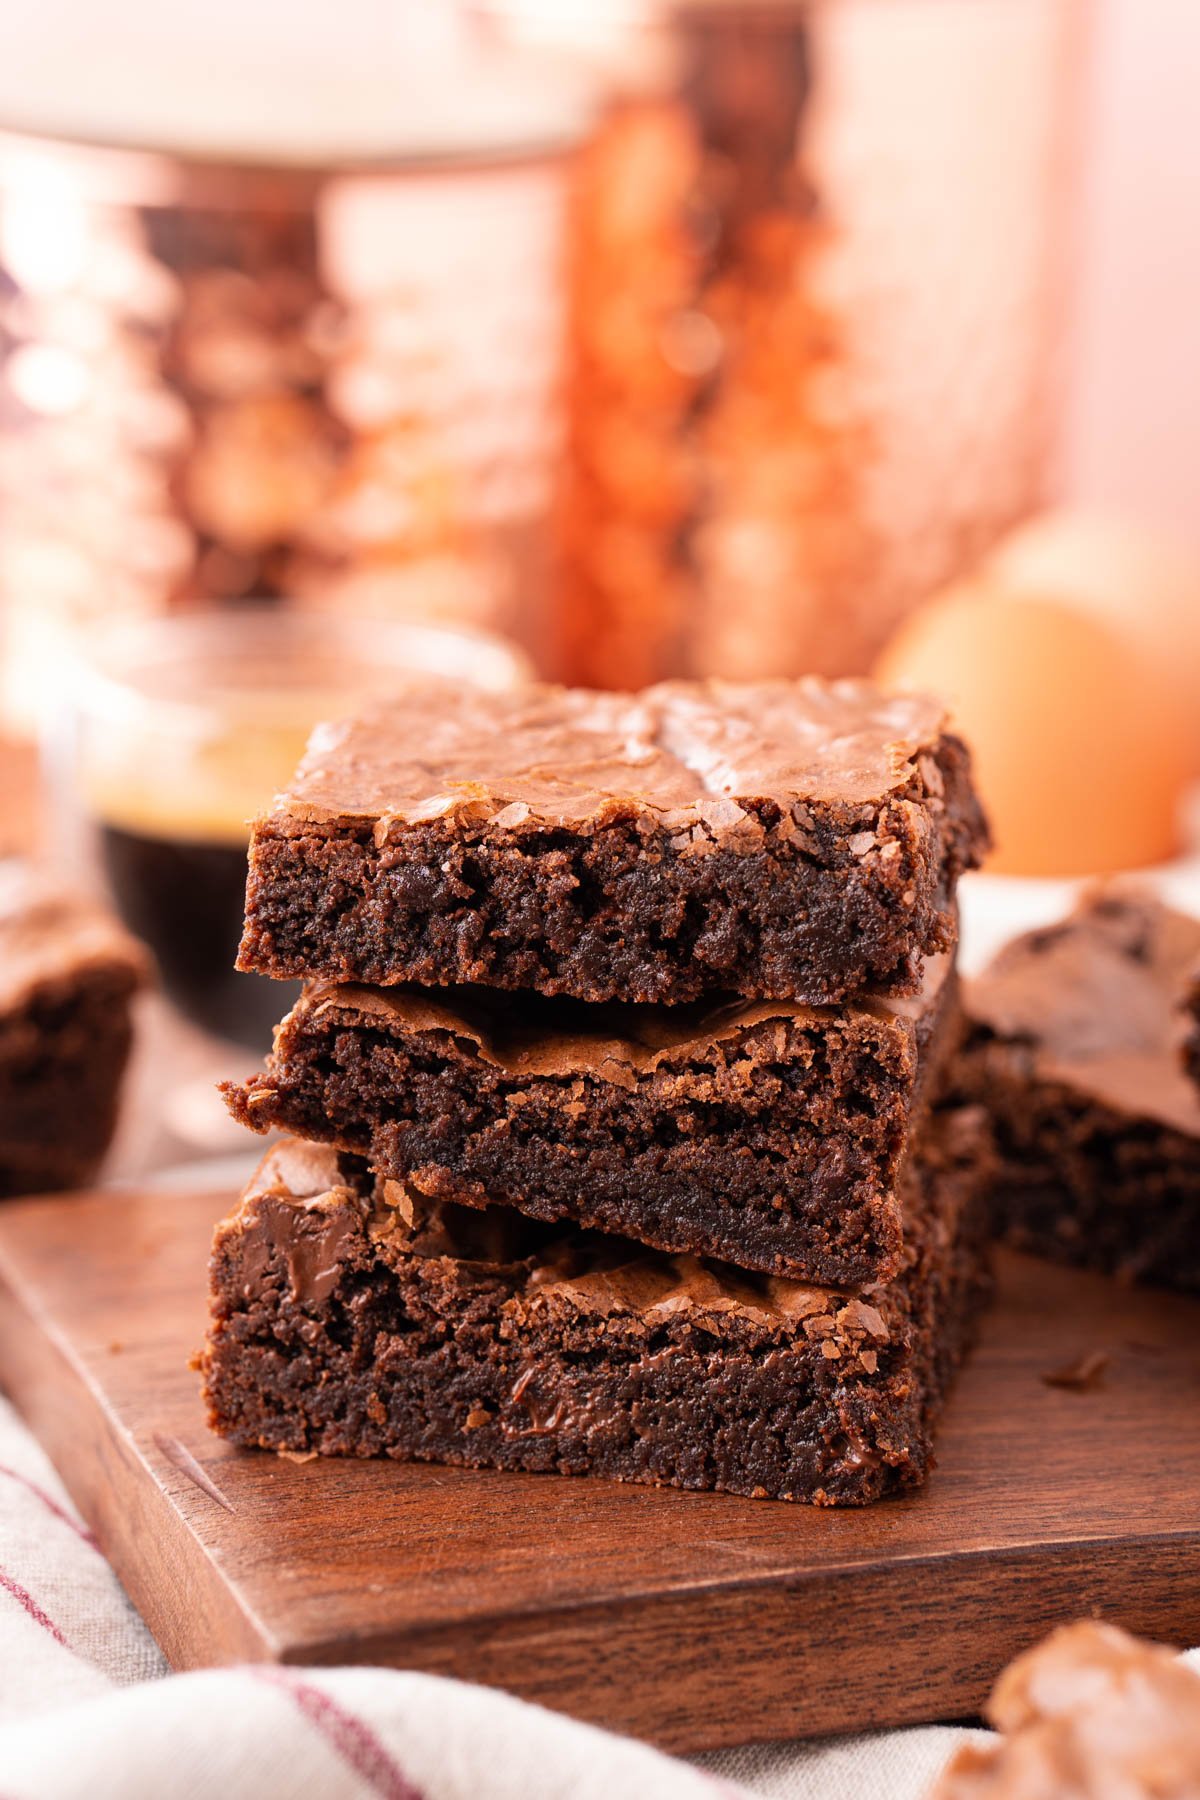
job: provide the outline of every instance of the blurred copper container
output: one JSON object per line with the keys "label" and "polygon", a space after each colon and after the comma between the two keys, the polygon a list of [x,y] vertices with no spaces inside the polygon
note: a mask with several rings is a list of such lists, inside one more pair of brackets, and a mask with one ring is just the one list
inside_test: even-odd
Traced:
{"label": "blurred copper container", "polygon": [[1053,411],[1052,378],[1071,142],[1070,85],[1080,46],[1074,0],[615,0],[599,7],[544,0],[496,0],[479,8],[487,28],[604,71],[611,103],[581,165],[573,217],[571,471],[564,507],[560,658],[572,677],[622,685],[677,670],[734,674],[863,668],[902,611],[969,561],[1044,496]]}
{"label": "blurred copper container", "polygon": [[[568,153],[582,126],[576,103],[527,89],[501,105],[501,73],[475,106],[467,84],[438,93],[445,68],[424,67],[418,46],[408,80],[390,99],[367,53],[337,94],[349,127],[323,155],[320,108],[335,78],[317,72],[311,109],[293,103],[306,155],[277,160],[265,138],[237,154],[64,142],[26,129],[0,131],[0,578],[8,712],[29,717],[63,625],[243,597],[285,596],[301,605],[498,628],[538,642],[544,630],[546,520],[562,441],[562,234]],[[166,132],[174,113],[146,75],[136,102]],[[364,152],[355,109],[367,92],[377,121]],[[413,86],[427,80],[423,134],[412,127]],[[17,82],[3,82],[0,116],[10,126]],[[259,117],[248,95],[243,138]],[[107,114],[89,135],[112,138]]]}

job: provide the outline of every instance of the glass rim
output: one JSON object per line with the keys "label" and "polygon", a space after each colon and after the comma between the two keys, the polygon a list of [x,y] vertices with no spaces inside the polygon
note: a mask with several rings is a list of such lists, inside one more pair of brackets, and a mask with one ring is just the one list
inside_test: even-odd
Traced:
{"label": "glass rim", "polygon": [[72,191],[97,204],[137,207],[176,207],[219,212],[252,212],[261,208],[311,211],[328,183],[353,181],[388,183],[419,177],[458,178],[566,163],[586,138],[586,128],[513,140],[510,144],[484,148],[434,149],[402,155],[371,154],[290,161],[245,153],[204,153],[43,128],[6,113],[0,115],[0,190],[46,172],[71,184]]}
{"label": "glass rim", "polygon": [[[211,653],[214,669],[227,668],[259,651],[287,667],[289,644],[297,659],[323,654],[332,660],[315,668],[309,686],[315,691],[337,689],[339,661],[380,677],[359,685],[359,690],[386,694],[389,675],[394,673],[396,687],[426,677],[465,681],[484,691],[503,691],[533,678],[532,664],[521,647],[493,632],[470,626],[298,610],[277,602],[254,601],[99,623],[78,633],[69,649],[64,683],[77,716],[128,727],[136,714],[148,728],[158,719],[173,731],[207,732],[215,716],[229,717],[273,698],[303,693],[304,682],[271,681],[268,663],[259,683],[204,680],[203,659]],[[196,671],[195,692],[154,692],[154,676],[189,671]],[[346,681],[348,704],[355,685]]]}

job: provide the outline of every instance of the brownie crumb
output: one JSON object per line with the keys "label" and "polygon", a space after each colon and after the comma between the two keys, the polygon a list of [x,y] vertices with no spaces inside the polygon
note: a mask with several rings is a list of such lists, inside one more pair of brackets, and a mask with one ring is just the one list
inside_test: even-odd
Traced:
{"label": "brownie crumb", "polygon": [[1083,1354],[1072,1362],[1057,1369],[1043,1374],[1041,1378],[1044,1384],[1051,1387],[1080,1392],[1092,1391],[1104,1385],[1104,1377],[1112,1361],[1111,1354],[1099,1351],[1094,1351]]}

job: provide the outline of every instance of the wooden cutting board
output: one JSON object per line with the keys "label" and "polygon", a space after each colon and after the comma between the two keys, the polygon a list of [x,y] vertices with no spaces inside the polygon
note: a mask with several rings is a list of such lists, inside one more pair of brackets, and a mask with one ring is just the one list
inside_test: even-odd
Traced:
{"label": "wooden cutting board", "polygon": [[[36,1431],[169,1659],[179,1669],[244,1660],[389,1663],[477,1680],[678,1750],[972,1714],[1003,1663],[1055,1623],[1094,1612],[1167,1641],[1200,1643],[1200,1303],[1004,1258],[999,1297],[943,1425],[939,1466],[925,1494],[852,1513],[568,1479],[320,1460],[301,1463],[231,1449],[208,1433],[189,1359],[203,1337],[207,1241],[230,1196],[144,1193],[10,1204],[0,1210],[0,1380]],[[1045,1378],[1100,1352],[1110,1359],[1097,1385],[1048,1385]]]}

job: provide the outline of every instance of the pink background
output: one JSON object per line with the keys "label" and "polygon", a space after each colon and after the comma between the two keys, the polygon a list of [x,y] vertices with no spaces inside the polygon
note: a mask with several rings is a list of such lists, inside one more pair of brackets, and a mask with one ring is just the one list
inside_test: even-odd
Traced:
{"label": "pink background", "polygon": [[1069,363],[1069,398],[1062,448],[1063,487],[1068,498],[1120,508],[1185,532],[1200,545],[1200,0],[1093,0],[1092,53],[1085,92],[1083,198]]}

